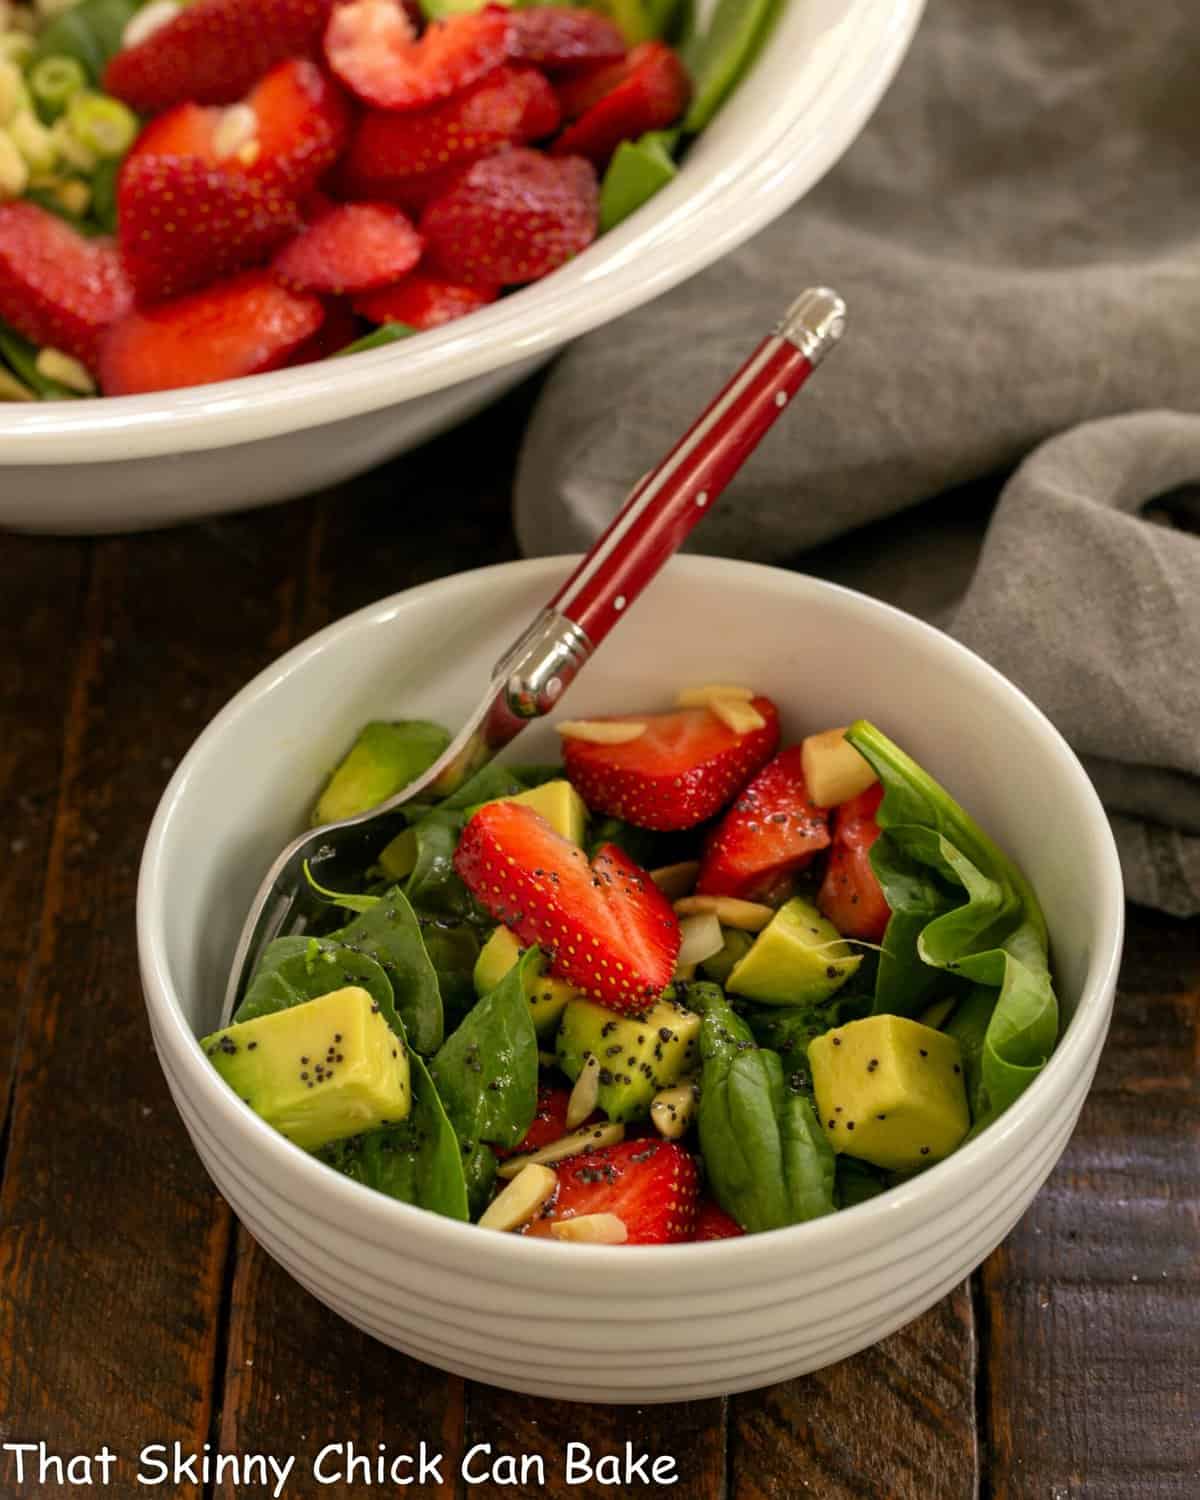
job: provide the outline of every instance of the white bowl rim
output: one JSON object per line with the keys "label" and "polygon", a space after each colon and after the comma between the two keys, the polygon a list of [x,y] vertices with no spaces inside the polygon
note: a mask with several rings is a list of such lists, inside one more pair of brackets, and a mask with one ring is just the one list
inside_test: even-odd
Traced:
{"label": "white bowl rim", "polygon": [[[710,1267],[720,1255],[746,1274],[788,1242],[819,1257],[844,1234],[889,1222],[895,1234],[921,1219],[921,1204],[935,1192],[988,1179],[1004,1164],[1012,1138],[1025,1135],[1051,1106],[1052,1092],[1065,1093],[1071,1074],[1085,1067],[1108,1020],[1107,998],[1116,986],[1124,929],[1124,892],[1116,846],[1104,808],[1077,756],[1048,718],[1024,693],[982,658],[940,630],[899,609],[844,586],[767,565],[687,553],[673,558],[668,567],[693,575],[697,590],[716,587],[734,571],[752,584],[756,578],[787,576],[798,590],[834,596],[914,640],[934,638],[944,649],[969,660],[991,690],[1006,696],[1038,732],[1049,754],[1064,764],[1089,810],[1098,893],[1097,944],[1074,1016],[1043,1071],[994,1124],[951,1156],[907,1182],[863,1203],[805,1223],[721,1241],[652,1246],[570,1246],[571,1265],[581,1254],[592,1271],[614,1271],[636,1255],[641,1274],[671,1277],[704,1257]],[[240,717],[272,686],[299,671],[348,632],[387,622],[403,606],[452,587],[459,578],[502,574],[550,591],[577,557],[557,556],[502,563],[434,580],[368,605],[336,621],[285,653],[242,688],[204,729],[180,763],[163,794],[148,833],[140,870],[137,895],[138,946],[147,1008],[180,1067],[189,1070],[214,1118],[258,1151],[272,1181],[301,1183],[306,1192],[320,1194],[332,1224],[344,1209],[360,1220],[366,1204],[379,1233],[367,1237],[381,1250],[402,1255],[406,1236],[420,1235],[425,1249],[452,1257],[481,1249],[477,1225],[452,1220],[363,1188],[292,1145],[231,1092],[207,1062],[184,1015],[170,977],[164,938],[164,864],[173,824],[188,794],[191,771],[210,745],[236,731]],[[492,1273],[562,1272],[564,1249],[555,1242],[494,1234]]]}
{"label": "white bowl rim", "polygon": [[[741,244],[796,198],[797,176],[809,188],[833,165],[868,120],[904,55],[923,10],[924,0],[856,0],[865,13],[878,12],[877,47],[853,49],[858,27],[848,28],[835,85],[798,119],[776,110],[777,128],[768,140],[757,140],[720,191],[720,211],[679,250],[679,228],[713,207],[713,185],[665,200],[674,206],[648,220],[636,214],[547,280],[524,289],[462,321],[425,334],[411,348],[403,344],[363,353],[350,360],[318,363],[241,379],[149,395],[0,407],[0,466],[112,462],[220,448],[320,426],[425,396],[506,366],[547,356],[564,343],[660,295]],[[634,256],[621,254],[635,240],[640,247]]]}

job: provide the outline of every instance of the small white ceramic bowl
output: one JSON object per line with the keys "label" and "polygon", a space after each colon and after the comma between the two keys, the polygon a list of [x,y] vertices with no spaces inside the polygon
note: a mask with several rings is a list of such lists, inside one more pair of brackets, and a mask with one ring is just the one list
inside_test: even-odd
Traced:
{"label": "small white ceramic bowl", "polygon": [[[0,406],[0,526],[62,533],[114,531],[150,527],[287,499],[345,479],[450,427],[516,384],[571,339],[659,295],[733,249],[803,196],[852,142],[870,116],[899,64],[920,16],[924,0],[789,0],[751,73],[691,150],[677,179],[636,214],[554,275],[462,321],[399,346],[242,380],[140,397]],[[836,268],[813,268],[810,280],[833,276]]]}
{"label": "small white ceramic bowl", "polygon": [[[996,671],[941,633],[885,605],[821,581],[749,564],[690,556],[674,559],[606,643],[569,695],[569,715],[667,706],[681,683],[745,679],[780,703],[787,738],[867,714],[940,778],[1026,869],[1046,909],[1067,1030],[1047,1068],[1017,1103],[976,1141],[900,1189],[817,1222],[716,1244],[669,1247],[580,1247],[508,1236],[439,1218],[354,1185],[289,1144],[245,1107],[211,1068],[194,1039],[215,1026],[234,942],[250,898],[271,858],[302,824],[318,785],[363,720],[393,714],[461,721],[499,653],[566,574],[565,558],[514,563],[448,578],[367,607],[294,649],[242,691],[197,740],[167,789],[147,840],[138,895],[139,952],[154,1041],[178,1108],[213,1179],[253,1236],[311,1292],[360,1328],[426,1362],[491,1384],[554,1397],[639,1403],[705,1397],[790,1377],[846,1357],[905,1323],[957,1284],[1011,1229],[1063,1150],[1089,1086],[1108,1026],[1121,946],[1124,897],[1106,816],[1076,757],[1041,713]],[[554,758],[556,735],[540,724],[518,741],[519,759]]]}

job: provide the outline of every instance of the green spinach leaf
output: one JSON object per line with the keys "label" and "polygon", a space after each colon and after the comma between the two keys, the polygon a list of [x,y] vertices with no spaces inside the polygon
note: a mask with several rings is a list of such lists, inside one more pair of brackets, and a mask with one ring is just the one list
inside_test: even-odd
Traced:
{"label": "green spinach leaf", "polygon": [[870,1164],[849,1156],[842,1155],[837,1157],[836,1170],[836,1196],[838,1207],[844,1209],[869,1200],[886,1190],[889,1185],[886,1173]]}
{"label": "green spinach leaf", "polygon": [[139,7],[142,0],[83,0],[78,4],[63,10],[40,31],[32,61],[63,54],[76,59],[88,72],[93,82],[101,81],[107,62],[121,49],[124,29]]}
{"label": "green spinach leaf", "polygon": [[469,1219],[466,1177],[459,1143],[423,1060],[410,1049],[412,1104],[407,1120],[327,1147],[316,1153],[318,1158],[350,1178],[394,1198],[460,1221]]}
{"label": "green spinach leaf", "polygon": [[480,949],[479,929],[469,923],[422,917],[420,921],[423,940],[436,972],[443,1005],[446,1029],[451,1030],[458,1025],[478,999],[474,983],[474,968]]}
{"label": "green spinach leaf", "polygon": [[375,959],[381,965],[392,986],[395,1008],[403,1024],[413,1051],[427,1055],[434,1053],[443,1040],[443,1011],[437,975],[424,944],[416,915],[403,892],[394,886],[372,906],[332,937],[332,941]]}
{"label": "green spinach leaf", "polygon": [[[307,950],[284,956],[276,962],[273,954],[269,967],[259,966],[233,1019],[239,1023],[294,1007],[347,986],[356,985],[366,990],[393,1031],[404,1036],[396,1014],[391,983],[380,964],[366,954],[335,944],[321,943],[315,954]],[[278,939],[275,943],[292,943],[293,939]]]}
{"label": "green spinach leaf", "polygon": [[463,917],[474,908],[469,891],[454,871],[453,859],[464,821],[458,813],[437,810],[430,813],[412,828],[416,843],[416,862],[407,882],[406,890],[410,903],[419,910],[444,916]]}
{"label": "green spinach leaf", "polygon": [[[1058,1035],[1058,1006],[1049,970],[1047,929],[1037,897],[1025,876],[946,791],[873,725],[861,719],[846,732],[846,737],[874,767],[885,789],[877,817],[884,834],[871,849],[872,864],[881,879],[895,866],[897,850],[929,881],[929,890],[954,891],[954,899],[928,918],[915,934],[915,957],[921,964],[997,991],[981,1050],[978,1085],[972,1095],[974,1128],[980,1129],[1013,1102],[1047,1062]],[[878,1008],[893,1009],[884,985],[884,968],[881,963]],[[898,965],[903,957],[897,944],[893,945]]]}
{"label": "green spinach leaf", "polygon": [[478,1002],[438,1052],[431,1065],[433,1078],[464,1150],[481,1141],[509,1150],[518,1145],[530,1127],[536,1110],[538,1060],[537,1041],[524,986],[524,972],[539,950],[529,949],[493,991]]}
{"label": "green spinach leaf", "polygon": [[[833,1210],[834,1156],[807,1098],[787,1086],[779,1054],[756,1045],[748,1023],[736,1015],[713,985],[699,1001],[703,1019],[700,1042],[702,1069],[698,1119],[699,1139],[710,1184],[718,1203],[750,1233],[816,1218]],[[692,1004],[697,986],[690,986],[688,1000]]]}

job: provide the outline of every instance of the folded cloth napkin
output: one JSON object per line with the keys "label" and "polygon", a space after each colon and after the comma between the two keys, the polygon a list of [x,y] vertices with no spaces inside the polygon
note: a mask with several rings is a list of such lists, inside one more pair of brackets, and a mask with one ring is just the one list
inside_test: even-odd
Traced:
{"label": "folded cloth napkin", "polygon": [[[577,342],[552,373],[527,434],[517,481],[516,521],[523,549],[537,555],[585,547],[615,512],[634,479],[653,464],[805,283],[833,282],[850,304],[850,334],[786,419],[777,425],[693,540],[697,550],[803,566],[805,550],[1030,456],[1004,489],[961,607],[948,610],[936,559],[945,545],[945,508],[911,510],[911,528],[929,532],[928,598],[906,585],[906,606],[937,618],[1032,694],[1084,757],[1114,819],[1130,897],[1181,916],[1200,912],[1200,543],[1175,492],[1200,478],[1200,411],[1200,223],[1195,192],[1200,62],[1188,0],[1139,7],[1105,0],[938,0],[874,122],[824,184],[747,246],[661,299]],[[885,558],[866,586],[887,597],[891,583]]]}

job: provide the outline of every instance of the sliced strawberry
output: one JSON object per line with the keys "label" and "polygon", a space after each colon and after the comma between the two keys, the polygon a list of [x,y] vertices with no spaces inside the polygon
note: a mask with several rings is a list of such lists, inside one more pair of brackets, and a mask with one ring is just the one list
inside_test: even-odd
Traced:
{"label": "sliced strawberry", "polygon": [[883,786],[876,784],[836,809],[833,839],[825,874],[818,896],[818,907],[843,936],[874,942],[881,941],[890,918],[890,910],[870,862],[869,851],[880,834],[875,815],[883,795]]}
{"label": "sliced strawberry", "polygon": [[694,1232],[692,1238],[694,1242],[717,1240],[742,1236],[744,1232],[740,1225],[711,1199],[704,1198],[698,1205]]}
{"label": "sliced strawberry", "polygon": [[423,331],[434,328],[466,315],[495,300],[498,291],[494,288],[466,286],[438,279],[418,270],[396,285],[355,299],[354,308],[363,317],[374,323],[398,322]]}
{"label": "sliced strawberry", "polygon": [[566,774],[590,808],[645,828],[668,831],[692,827],[717,814],[774,753],[779,739],[778,713],[772,701],[760,697],[751,701],[765,721],[764,727],[739,736],[707,708],[682,709],[661,715],[613,716],[615,723],[635,718],[647,727],[636,739],[617,744],[601,744],[565,737],[563,751]]}
{"label": "sliced strawberry", "polygon": [[86,238],[60,218],[29,201],[13,201],[0,206],[0,317],[33,343],[62,350],[94,369],[100,335],[106,327],[129,312],[133,298],[114,242],[107,238]]}
{"label": "sliced strawberry", "polygon": [[421,111],[369,111],[359,124],[343,164],[349,181],[371,193],[376,187],[385,189],[414,176],[468,164],[509,144],[520,144],[552,134],[560,119],[556,97],[547,80],[534,70],[500,67],[482,81],[450,99]]}
{"label": "sliced strawberry", "polygon": [[301,226],[293,200],[276,187],[206,166],[196,157],[148,156],[129,160],[122,171],[118,195],[118,214],[122,261],[141,305],[191,292],[262,260]]}
{"label": "sliced strawberry", "polygon": [[394,0],[351,0],[334,8],[325,35],[325,52],[331,68],[362,101],[381,109],[419,109],[468,87],[507,59],[510,23],[508,11],[492,6],[479,12],[455,15],[430,23],[419,37],[404,9]]}
{"label": "sliced strawberry", "polygon": [[520,1143],[513,1151],[493,1147],[495,1154],[501,1159],[538,1150],[560,1139],[568,1133],[566,1118],[571,1090],[564,1086],[541,1083],[538,1087],[536,1110],[532,1124]]}
{"label": "sliced strawberry", "polygon": [[319,362],[339,352],[357,339],[363,330],[347,301],[341,298],[332,297],[323,299],[324,319],[316,332],[293,352],[286,363],[291,366]]}
{"label": "sliced strawberry", "polygon": [[398,209],[386,204],[344,204],[336,206],[312,223],[277,253],[271,267],[282,281],[296,289],[336,295],[369,291],[393,283],[417,265],[423,245],[411,223]]}
{"label": "sliced strawberry", "polygon": [[121,170],[118,192],[118,222],[122,257],[140,303],[181,295],[265,259],[301,226],[296,204],[334,160],[346,133],[346,105],[335,85],[311,61],[295,60],[278,65],[260,82],[238,108],[245,138],[230,151],[226,139],[231,111],[185,103],[157,118],[143,131]]}
{"label": "sliced strawberry", "polygon": [[513,12],[509,38],[509,55],[514,60],[549,70],[609,62],[625,57],[626,45],[622,33],[611,20],[594,12],[575,7],[542,6]]}
{"label": "sliced strawberry", "polygon": [[614,62],[597,63],[574,68],[553,80],[562,116],[566,120],[575,120],[617,87],[629,77],[634,60],[640,49],[636,49]]}
{"label": "sliced strawberry", "polygon": [[651,1007],[671,979],[680,943],[679,926],[671,905],[650,879],[614,845],[603,846],[590,865],[583,849],[563,838],[531,808],[510,802],[493,802],[480,809],[465,827],[453,861],[457,872],[477,900],[495,920],[511,927],[523,946],[540,946],[552,972],[615,1011],[638,1015]]}
{"label": "sliced strawberry", "polygon": [[694,1158],[678,1144],[661,1140],[627,1140],[617,1145],[587,1152],[555,1165],[558,1181],[557,1193],[524,1232],[533,1237],[552,1237],[552,1223],[588,1215],[613,1214],[624,1223],[628,1244],[657,1244],[685,1242],[692,1239],[696,1217],[698,1174]]}
{"label": "sliced strawberry", "polygon": [[806,867],[818,851],[829,846],[828,813],[810,802],[801,765],[801,750],[799,746],[782,751],[745,787],[708,840],[696,888],[698,894],[752,897],[770,889],[779,879]]}
{"label": "sliced strawberry", "polygon": [[582,155],[602,169],[621,142],[672,125],[683,115],[691,96],[690,79],[676,52],[661,42],[648,42],[633,50],[628,59],[628,76],[589,108],[552,144],[551,153],[561,156]]}
{"label": "sliced strawberry", "polygon": [[153,114],[185,101],[215,105],[235,102],[274,65],[288,58],[317,55],[334,0],[212,0],[192,0],[179,14],[138,45],[119,51],[108,64],[104,78],[105,89],[142,114]]}
{"label": "sliced strawberry", "polygon": [[206,384],[274,369],[286,363],[290,355],[317,331],[325,312],[316,297],[295,294],[279,286],[267,272],[252,271],[176,300],[128,315],[108,329],[101,342],[99,369],[101,385],[106,395],[121,395]]}
{"label": "sliced strawberry", "polygon": [[442,196],[432,202],[421,217],[420,228],[434,264],[450,278],[474,285],[515,285],[533,281],[561,266],[593,241],[598,228],[598,187],[592,166],[578,157],[555,161],[534,150],[520,149],[478,161]]}

